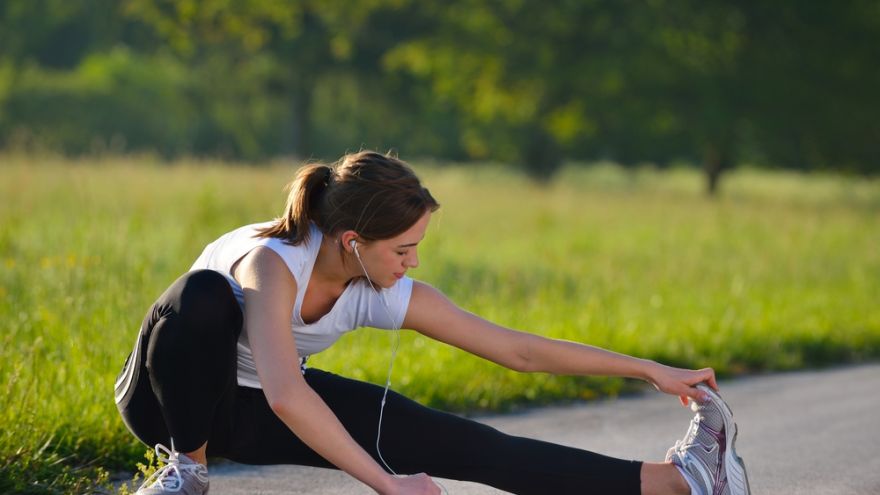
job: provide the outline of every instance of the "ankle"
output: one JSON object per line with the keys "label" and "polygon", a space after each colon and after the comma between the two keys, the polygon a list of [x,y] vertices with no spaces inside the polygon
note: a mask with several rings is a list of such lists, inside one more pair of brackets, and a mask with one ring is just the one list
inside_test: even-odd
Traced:
{"label": "ankle", "polygon": [[672,484],[673,493],[684,495],[701,495],[693,492],[691,484],[686,480],[685,475],[681,470],[672,463],[668,463],[668,465],[674,473]]}
{"label": "ankle", "polygon": [[691,494],[691,489],[687,482],[675,466],[671,463],[648,463],[646,462],[642,464],[641,477],[641,491],[642,495],[667,495],[671,494],[680,495],[687,495]]}
{"label": "ankle", "polygon": [[206,458],[207,442],[201,446],[201,447],[194,451],[184,453],[189,459],[193,461],[201,464],[207,467],[207,456]]}

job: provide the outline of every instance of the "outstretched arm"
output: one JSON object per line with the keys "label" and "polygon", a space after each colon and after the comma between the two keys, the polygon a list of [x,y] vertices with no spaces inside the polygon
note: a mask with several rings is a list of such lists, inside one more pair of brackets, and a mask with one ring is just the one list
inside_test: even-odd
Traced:
{"label": "outstretched arm", "polygon": [[420,282],[415,282],[404,326],[436,340],[444,342],[514,370],[525,372],[544,372],[556,374],[616,376],[642,379],[651,383],[659,390],[680,397],[683,404],[687,405],[687,397],[702,399],[702,393],[693,386],[704,381],[717,388],[713,371],[709,368],[698,370],[685,370],[579,343],[544,337],[500,326],[461,309],[435,288]]}

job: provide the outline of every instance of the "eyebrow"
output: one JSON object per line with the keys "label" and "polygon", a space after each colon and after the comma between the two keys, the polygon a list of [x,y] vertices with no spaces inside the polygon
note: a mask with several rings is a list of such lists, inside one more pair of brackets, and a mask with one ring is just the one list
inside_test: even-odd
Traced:
{"label": "eyebrow", "polygon": [[398,248],[411,247],[415,246],[419,243],[417,241],[416,243],[412,243],[399,245],[397,246]]}

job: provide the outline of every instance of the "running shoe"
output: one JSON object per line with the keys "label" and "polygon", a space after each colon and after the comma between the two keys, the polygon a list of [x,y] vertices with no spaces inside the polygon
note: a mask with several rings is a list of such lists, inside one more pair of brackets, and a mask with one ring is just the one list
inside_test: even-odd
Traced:
{"label": "running shoe", "polygon": [[691,409],[696,413],[684,438],[676,442],[666,455],[666,460],[670,461],[690,475],[702,491],[701,495],[751,495],[744,462],[735,452],[735,444],[738,426],[734,423],[731,410],[718,393],[705,384],[700,384],[696,387],[707,395],[708,399],[704,402],[691,401]]}
{"label": "running shoe", "polygon": [[171,450],[158,443],[155,448],[159,460],[165,464],[142,484],[135,495],[161,495],[168,494],[191,495],[207,495],[209,486],[208,472],[205,465],[195,462],[185,455]]}

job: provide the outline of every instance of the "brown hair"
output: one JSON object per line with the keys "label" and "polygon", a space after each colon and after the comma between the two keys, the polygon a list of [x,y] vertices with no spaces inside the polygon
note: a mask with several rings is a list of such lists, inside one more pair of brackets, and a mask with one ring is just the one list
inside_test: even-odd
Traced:
{"label": "brown hair", "polygon": [[309,239],[309,222],[314,222],[325,236],[343,230],[353,230],[365,241],[391,238],[409,229],[424,213],[436,211],[439,205],[408,165],[395,157],[371,151],[362,151],[346,155],[333,165],[311,164],[301,168],[288,186],[289,194],[284,215],[268,227],[259,231],[257,237],[274,237],[284,239],[287,244],[297,245]]}

